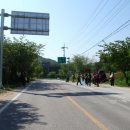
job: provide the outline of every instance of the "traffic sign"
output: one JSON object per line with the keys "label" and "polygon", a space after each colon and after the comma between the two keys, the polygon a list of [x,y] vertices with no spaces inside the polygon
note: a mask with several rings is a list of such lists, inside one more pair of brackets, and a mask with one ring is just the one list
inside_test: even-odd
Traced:
{"label": "traffic sign", "polygon": [[58,57],[58,63],[66,63],[66,57]]}

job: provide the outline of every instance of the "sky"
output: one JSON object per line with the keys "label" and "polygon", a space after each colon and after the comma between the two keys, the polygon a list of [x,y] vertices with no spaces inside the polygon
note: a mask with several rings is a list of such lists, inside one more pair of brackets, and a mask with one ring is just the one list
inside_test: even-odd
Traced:
{"label": "sky", "polygon": [[[65,56],[72,58],[76,55],[82,55],[96,61],[98,60],[97,53],[100,48],[97,44],[99,43],[101,45],[103,44],[102,40],[126,22],[128,21],[128,26],[122,29],[117,33],[106,39],[105,40],[106,43],[113,42],[117,40],[125,40],[126,37],[130,37],[130,22],[127,20],[130,20],[130,0],[0,0],[0,9],[4,9],[6,14],[7,13],[11,14],[11,11],[37,12],[40,13],[49,13],[50,17],[49,22],[49,36],[39,35],[25,35],[25,38],[36,43],[45,45],[43,57],[52,59],[57,61],[57,58],[63,56],[63,50],[61,47],[66,46],[65,52]],[[10,30],[5,30],[4,33],[6,37],[14,38],[13,37],[19,38],[22,35],[16,34],[10,34]],[[4,25],[10,27],[11,23],[11,18],[6,16],[5,20]]]}

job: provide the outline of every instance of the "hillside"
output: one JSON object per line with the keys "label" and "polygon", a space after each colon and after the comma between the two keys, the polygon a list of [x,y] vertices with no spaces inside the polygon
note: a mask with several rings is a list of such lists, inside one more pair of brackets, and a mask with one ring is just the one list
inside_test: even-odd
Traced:
{"label": "hillside", "polygon": [[39,55],[39,59],[40,63],[45,64],[55,65],[59,65],[56,61],[48,58],[44,58],[40,56]]}

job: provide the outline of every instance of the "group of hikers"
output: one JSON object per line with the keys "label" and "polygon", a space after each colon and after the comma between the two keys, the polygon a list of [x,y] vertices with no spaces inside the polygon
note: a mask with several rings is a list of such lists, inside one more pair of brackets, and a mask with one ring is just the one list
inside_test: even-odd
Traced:
{"label": "group of hikers", "polygon": [[[83,85],[84,84],[88,86],[92,86],[91,85],[92,82],[95,86],[99,87],[99,83],[108,81],[109,80],[110,81],[110,85],[113,86],[114,86],[114,73],[112,72],[111,71],[110,76],[108,79],[104,71],[100,71],[96,73],[94,72],[92,75],[89,71],[89,73],[86,73],[84,74],[85,73],[81,73],[79,72],[76,77],[74,73],[72,75],[72,82],[76,82],[76,84],[77,86],[80,82],[80,85]],[[69,75],[67,72],[66,78],[66,82],[69,82]]]}
{"label": "group of hikers", "polygon": [[[77,86],[79,82],[81,85],[84,83],[88,86],[88,85],[91,86],[91,79],[92,77],[90,73],[82,74],[78,73],[77,80]],[[74,83],[74,80],[73,81]]]}

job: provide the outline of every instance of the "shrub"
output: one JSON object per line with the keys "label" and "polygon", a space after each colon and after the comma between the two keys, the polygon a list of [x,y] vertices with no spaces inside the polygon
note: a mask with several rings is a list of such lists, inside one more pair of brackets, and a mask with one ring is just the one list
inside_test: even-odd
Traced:
{"label": "shrub", "polygon": [[56,72],[49,72],[47,76],[49,78],[56,78],[57,76]]}

